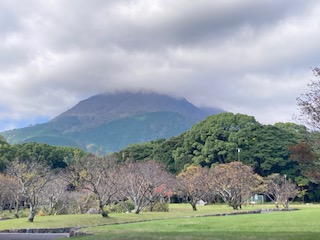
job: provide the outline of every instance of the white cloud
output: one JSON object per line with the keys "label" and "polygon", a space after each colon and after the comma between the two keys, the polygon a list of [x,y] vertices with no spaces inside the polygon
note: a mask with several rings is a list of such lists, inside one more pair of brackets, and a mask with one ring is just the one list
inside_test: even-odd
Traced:
{"label": "white cloud", "polygon": [[296,1],[243,0],[217,1],[203,0],[190,2],[186,0],[116,0],[69,1],[57,0],[39,1],[5,0],[0,3],[0,56],[0,130],[11,126],[20,126],[21,122],[36,123],[38,119],[51,118],[71,107],[82,99],[101,92],[109,92],[123,90],[152,90],[173,95],[185,97],[197,105],[208,106],[217,106],[230,111],[241,112],[256,116],[261,122],[270,123],[278,121],[289,121],[296,110],[295,98],[305,91],[308,80],[312,75],[310,68],[319,65],[318,57],[320,52],[318,27],[320,23],[320,5],[318,1]]}

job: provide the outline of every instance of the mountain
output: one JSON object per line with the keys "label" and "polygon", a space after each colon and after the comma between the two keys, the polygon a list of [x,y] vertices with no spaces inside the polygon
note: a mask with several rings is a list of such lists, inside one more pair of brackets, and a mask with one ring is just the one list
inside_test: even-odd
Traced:
{"label": "mountain", "polygon": [[94,96],[80,102],[75,106],[46,123],[19,129],[12,130],[1,133],[9,143],[40,142],[52,145],[69,146],[76,146],[88,151],[96,151],[109,152],[118,151],[131,144],[136,143],[144,142],[161,138],[170,138],[190,129],[196,123],[210,115],[222,112],[222,109],[202,109],[195,106],[185,99],[177,99],[166,95],[138,92],[140,93],[123,92],[112,94],[102,94]]}

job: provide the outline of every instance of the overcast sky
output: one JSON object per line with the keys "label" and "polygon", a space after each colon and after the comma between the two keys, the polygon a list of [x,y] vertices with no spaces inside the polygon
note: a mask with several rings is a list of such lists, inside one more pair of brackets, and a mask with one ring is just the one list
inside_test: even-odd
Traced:
{"label": "overcast sky", "polygon": [[42,122],[52,118],[71,107],[81,100],[99,93],[129,90],[149,90],[185,98],[197,106],[219,107],[232,112],[238,112],[255,116],[258,121],[265,124],[292,121],[292,117],[297,111],[296,98],[307,91],[307,84],[312,77],[312,68],[320,65],[320,1],[314,0],[213,0],[39,0],[0,0],[0,131]]}

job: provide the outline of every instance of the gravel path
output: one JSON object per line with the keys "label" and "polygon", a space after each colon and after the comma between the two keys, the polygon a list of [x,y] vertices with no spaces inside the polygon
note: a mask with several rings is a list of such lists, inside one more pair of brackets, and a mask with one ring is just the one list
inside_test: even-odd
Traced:
{"label": "gravel path", "polygon": [[54,239],[65,238],[69,237],[69,233],[0,233],[0,240],[49,240]]}

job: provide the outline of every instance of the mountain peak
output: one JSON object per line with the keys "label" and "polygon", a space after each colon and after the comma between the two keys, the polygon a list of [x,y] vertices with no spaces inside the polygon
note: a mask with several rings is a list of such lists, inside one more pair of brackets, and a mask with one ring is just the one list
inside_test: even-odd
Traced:
{"label": "mountain peak", "polygon": [[180,134],[190,129],[196,123],[213,114],[223,112],[219,109],[214,109],[209,111],[198,108],[183,98],[176,98],[161,94],[149,92],[122,92],[110,94],[100,94],[81,101],[73,107],[46,123],[37,125],[30,127],[3,132],[3,135],[9,143],[36,142],[46,143],[51,145],[72,146],[80,147],[88,151],[92,151],[101,150],[105,152],[109,152],[118,151],[130,144],[144,142],[161,138],[169,138]]}
{"label": "mountain peak", "polygon": [[176,112],[185,116],[199,120],[198,117],[203,118],[206,113],[193,105],[184,98],[180,98],[180,99],[161,94],[150,92],[119,92],[121,93],[102,94],[96,95],[84,100],[80,101],[77,105],[58,116],[52,121],[60,121],[65,118],[77,117],[82,128],[85,128],[107,123],[138,114],[156,112]]}

